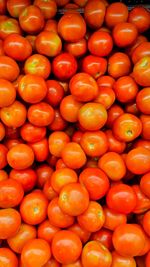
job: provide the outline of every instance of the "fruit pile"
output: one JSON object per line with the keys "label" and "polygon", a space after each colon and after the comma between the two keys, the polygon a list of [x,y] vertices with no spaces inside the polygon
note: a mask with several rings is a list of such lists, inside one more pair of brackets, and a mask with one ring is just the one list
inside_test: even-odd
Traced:
{"label": "fruit pile", "polygon": [[[150,267],[150,43],[148,39],[150,27],[150,12],[143,7],[138,6],[129,11],[125,4],[118,2],[110,4],[105,0],[46,0],[0,0],[0,168],[0,267],[141,267]],[[64,12],[60,16],[60,9]]]}

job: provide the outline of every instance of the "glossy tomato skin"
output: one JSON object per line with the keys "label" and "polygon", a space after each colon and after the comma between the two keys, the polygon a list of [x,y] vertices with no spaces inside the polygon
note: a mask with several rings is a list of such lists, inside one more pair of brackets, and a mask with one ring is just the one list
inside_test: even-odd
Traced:
{"label": "glossy tomato skin", "polygon": [[[48,142],[49,142],[49,150],[51,154],[57,157],[61,157],[61,155],[62,151],[65,146],[70,140],[69,136],[64,132],[60,131],[56,131],[50,134]],[[59,143],[59,147],[58,145]]]}
{"label": "glossy tomato skin", "polygon": [[149,74],[150,70],[149,65],[150,67],[150,56],[146,56],[148,57],[144,57],[139,60],[135,65],[133,69],[133,77],[134,77],[136,82],[141,86],[148,87],[150,86],[150,76]]}
{"label": "glossy tomato skin", "polygon": [[124,76],[129,74],[131,70],[131,62],[128,56],[124,53],[120,52],[117,52],[115,53],[111,56],[109,57],[108,64],[108,71],[109,75],[116,79],[117,78]]}
{"label": "glossy tomato skin", "polygon": [[120,265],[120,263],[122,267],[128,266],[129,267],[136,267],[136,262],[134,258],[132,257],[124,257],[120,255],[115,251],[113,251],[112,254],[112,267],[116,267]]}
{"label": "glossy tomato skin", "polygon": [[130,56],[132,56],[137,47],[141,45],[139,44],[141,44],[148,41],[148,39],[143,35],[138,35],[138,36],[135,42],[133,43],[135,44],[133,44],[127,48],[126,49],[126,53]]}
{"label": "glossy tomato skin", "polygon": [[7,155],[8,151],[7,147],[2,144],[0,144],[0,169],[4,169],[2,168],[6,167],[7,163]]}
{"label": "glossy tomato skin", "polygon": [[9,105],[13,104],[14,100],[15,102],[16,96],[16,92],[15,88],[12,83],[6,80],[1,78],[0,81],[0,108],[9,106]]}
{"label": "glossy tomato skin", "polygon": [[35,0],[34,3],[34,5],[38,6],[41,10],[43,14],[45,19],[49,19],[53,18],[56,14],[57,10],[57,5],[55,1],[49,0],[45,2],[44,0]]}
{"label": "glossy tomato skin", "polygon": [[83,244],[87,242],[89,239],[91,235],[91,233],[84,228],[79,225],[78,223],[74,223],[73,225],[68,228],[68,230],[72,231],[73,232],[78,235],[81,240]]}
{"label": "glossy tomato skin", "polygon": [[7,248],[0,248],[0,262],[1,266],[18,267],[19,265],[18,260],[16,255],[11,249]]}
{"label": "glossy tomato skin", "polygon": [[49,180],[53,172],[52,166],[51,168],[48,164],[42,163],[44,164],[42,164],[38,166],[37,166],[36,170],[37,178],[37,184],[38,188],[43,188],[44,184]]}
{"label": "glossy tomato skin", "polygon": [[142,137],[147,140],[150,140],[150,130],[149,132],[150,126],[150,116],[148,115],[141,115],[140,117],[142,124]]}
{"label": "glossy tomato skin", "polygon": [[31,1],[29,0],[8,0],[7,3],[7,9],[9,13],[12,17],[14,17],[18,18],[20,14],[23,10],[23,9],[31,4]]}
{"label": "glossy tomato skin", "polygon": [[85,57],[84,58],[82,61],[82,71],[87,73],[91,75],[96,79],[105,74],[105,73],[107,69],[107,63],[106,59],[90,55],[89,55]]}
{"label": "glossy tomato skin", "polygon": [[54,19],[49,19],[45,22],[44,29],[42,30],[47,31],[52,31],[56,33],[57,33],[57,28],[58,22]]}
{"label": "glossy tomato skin", "polygon": [[34,153],[35,159],[37,162],[41,162],[45,161],[48,157],[49,153],[48,145],[48,141],[47,138],[45,138],[37,142],[30,144],[30,146],[32,149]]}
{"label": "glossy tomato skin", "polygon": [[136,99],[137,107],[141,112],[145,114],[150,115],[150,87],[146,87],[148,88],[143,88],[142,91],[141,89],[137,95]]}
{"label": "glossy tomato skin", "polygon": [[84,55],[87,51],[87,43],[85,39],[83,37],[82,39],[76,42],[72,42],[74,43],[70,42],[70,43],[66,42],[64,45],[64,50],[69,53],[76,57],[80,57]]}
{"label": "glossy tomato skin", "polygon": [[123,153],[126,148],[126,143],[118,140],[119,139],[116,139],[112,132],[112,130],[108,129],[107,131],[106,129],[106,133],[105,131],[107,137],[108,143],[108,151],[113,152],[119,153],[119,154]]}
{"label": "glossy tomato skin", "polygon": [[112,88],[115,81],[115,79],[110,76],[106,75],[104,75],[102,76],[97,79],[97,83],[99,88],[104,87],[102,88],[107,87]]}
{"label": "glossy tomato skin", "polygon": [[150,201],[148,197],[146,196],[145,195],[142,191],[139,185],[133,185],[132,188],[134,191],[137,197],[137,204],[133,212],[136,214],[141,214],[145,212],[150,209]]}
{"label": "glossy tomato skin", "polygon": [[108,6],[106,12],[105,19],[106,25],[110,28],[112,28],[118,24],[122,22],[126,22],[128,18],[128,10],[127,6],[123,3],[115,2],[117,3],[113,3]]}
{"label": "glossy tomato skin", "polygon": [[129,14],[128,20],[129,22],[134,24],[137,28],[140,33],[142,33],[148,30],[150,26],[150,16],[149,12],[143,7],[142,6],[138,7],[134,7]]}
{"label": "glossy tomato skin", "polygon": [[138,61],[144,57],[150,56],[150,41],[149,43],[146,39],[145,41],[139,44],[134,50],[132,54],[132,60],[135,65]]}
{"label": "glossy tomato skin", "polygon": [[90,239],[94,241],[98,241],[103,245],[110,251],[114,250],[113,249],[112,238],[112,231],[108,230],[104,228],[101,228],[100,230],[94,233],[93,232]]}
{"label": "glossy tomato skin", "polygon": [[149,188],[150,188],[149,186],[150,182],[150,172],[147,173],[141,177],[140,183],[140,187],[143,193],[149,198],[150,198],[150,192]]}
{"label": "glossy tomato skin", "polygon": [[78,118],[78,112],[82,105],[82,103],[76,100],[74,96],[72,95],[69,95],[65,96],[62,100],[60,104],[60,111],[61,115],[65,121],[70,122],[77,122]]}
{"label": "glossy tomato skin", "polygon": [[106,205],[103,209],[105,218],[104,226],[105,228],[110,230],[113,231],[120,225],[127,222],[127,216],[124,214],[115,212],[111,209],[109,209]]}
{"label": "glossy tomato skin", "polygon": [[10,34],[14,33],[21,34],[22,32],[19,24],[17,20],[13,18],[7,17],[6,16],[2,18],[0,22],[0,38],[3,40]]}
{"label": "glossy tomato skin", "polygon": [[64,98],[64,94],[65,94],[64,90],[61,84],[59,84],[59,82],[55,80],[48,80],[46,81],[47,87],[47,94],[45,99],[47,103],[48,103],[54,107],[58,106],[63,98]]}
{"label": "glossy tomato skin", "polygon": [[84,13],[84,17],[86,22],[90,28],[92,28],[97,29],[101,27],[104,21],[104,19],[106,8],[103,2],[101,1],[95,0],[97,1],[88,1],[86,5],[85,4]]}
{"label": "glossy tomato skin", "polygon": [[133,44],[135,41],[138,35],[138,31],[135,25],[130,23],[124,22],[123,22],[116,25],[113,30],[113,36],[115,44],[119,47],[125,47]]}
{"label": "glossy tomato skin", "polygon": [[124,112],[123,108],[120,106],[116,104],[115,104],[111,106],[107,113],[108,115],[107,121],[106,124],[109,128],[112,128],[114,122],[116,118],[123,114]]}
{"label": "glossy tomato skin", "polygon": [[50,243],[51,243],[54,236],[60,229],[57,227],[53,225],[48,221],[50,220],[45,220],[45,221],[41,223],[38,227],[37,233],[38,237],[39,238],[43,239]]}
{"label": "glossy tomato skin", "polygon": [[0,56],[0,78],[5,79],[11,82],[15,80],[19,76],[19,72],[20,72],[18,64],[11,58],[7,56]]}
{"label": "glossy tomato skin", "polygon": [[6,209],[1,209],[0,212],[0,218],[1,222],[0,227],[0,239],[6,239],[11,237],[15,235],[18,231],[20,227],[21,223],[21,217],[19,213],[19,212],[14,209],[10,208]]}
{"label": "glossy tomato skin", "polygon": [[37,142],[41,140],[45,137],[46,133],[46,127],[41,127],[35,126],[29,123],[25,123],[21,128],[20,130],[20,134],[23,140],[26,142],[32,143]]}
{"label": "glossy tomato skin", "polygon": [[113,46],[113,42],[112,38],[109,33],[100,31],[95,31],[97,32],[93,32],[88,41],[88,48],[91,54],[97,56],[101,57],[108,56],[112,50]]}

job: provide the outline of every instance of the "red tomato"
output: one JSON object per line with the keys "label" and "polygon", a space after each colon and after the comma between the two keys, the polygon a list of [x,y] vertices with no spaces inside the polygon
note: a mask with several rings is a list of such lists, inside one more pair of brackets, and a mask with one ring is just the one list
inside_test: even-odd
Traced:
{"label": "red tomato", "polygon": [[36,35],[27,35],[25,38],[29,41],[32,47],[32,50],[35,51],[35,45]]}
{"label": "red tomato", "polygon": [[60,131],[64,130],[67,126],[67,124],[66,120],[64,120],[60,113],[59,109],[55,109],[54,112],[54,117],[53,122],[47,127],[52,131]]}
{"label": "red tomato", "polygon": [[150,172],[148,172],[148,173],[142,176],[140,182],[140,187],[143,193],[150,199]]}
{"label": "red tomato", "polygon": [[126,22],[121,22],[114,27],[113,32],[113,37],[115,44],[119,47],[125,47],[133,44],[135,41],[138,35],[138,32],[136,26],[134,24]]}
{"label": "red tomato", "polygon": [[108,56],[112,50],[113,46],[113,41],[111,35],[109,33],[101,31],[97,31],[93,33],[92,33],[88,41],[88,48],[91,54],[101,57]]}
{"label": "red tomato", "polygon": [[149,11],[144,8],[145,7],[140,6],[139,7],[135,7],[130,11],[128,19],[129,22],[135,25],[140,33],[147,31],[150,27],[150,16]]}
{"label": "red tomato", "polygon": [[137,46],[134,50],[132,54],[132,60],[134,64],[135,64],[141,59],[144,57],[150,56],[150,42],[146,41],[144,42],[143,42]]}
{"label": "red tomato", "polygon": [[150,257],[150,252],[148,252],[146,256],[145,263],[146,263],[146,267],[149,267]]}
{"label": "red tomato", "polygon": [[29,0],[7,0],[7,9],[9,13],[12,17],[16,17],[18,18],[20,14],[23,10],[25,8],[31,4],[31,1]]}
{"label": "red tomato", "polygon": [[110,129],[112,127],[115,120],[117,118],[124,113],[124,111],[121,106],[120,106],[116,104],[115,104],[111,106],[108,111],[108,116],[106,124]]}
{"label": "red tomato", "polygon": [[68,42],[64,43],[64,50],[76,57],[80,57],[84,55],[87,51],[87,43],[85,39],[84,38],[76,42],[70,42],[70,43]]}
{"label": "red tomato", "polygon": [[50,220],[45,220],[45,221],[41,223],[38,227],[37,233],[38,237],[39,238],[43,239],[50,243],[51,243],[54,236],[60,229],[57,227],[52,225],[49,221]]}
{"label": "red tomato", "polygon": [[20,130],[20,134],[23,140],[26,142],[32,143],[37,142],[41,140],[45,137],[46,133],[46,127],[41,127],[35,126],[29,123],[25,123],[21,128]]}
{"label": "red tomato", "polygon": [[150,209],[150,199],[147,197],[145,195],[142,191],[139,185],[133,185],[132,187],[137,197],[137,204],[133,212],[136,214],[140,214],[145,212],[146,211]]}
{"label": "red tomato", "polygon": [[74,224],[67,229],[73,232],[78,235],[82,242],[82,243],[86,243],[89,239],[91,234],[90,232],[83,228],[77,223]]}
{"label": "red tomato", "polygon": [[42,267],[60,267],[60,264],[53,258],[52,258]]}
{"label": "red tomato", "polygon": [[38,6],[41,10],[43,14],[45,19],[49,19],[53,18],[56,14],[57,10],[57,5],[55,1],[49,0],[45,2],[45,0],[34,0],[34,5]]}
{"label": "red tomato", "polygon": [[8,17],[4,16],[6,17],[2,17],[2,19],[0,21],[0,37],[1,39],[5,39],[8,35],[14,33],[21,34],[21,29],[19,24],[17,20],[13,18]]}
{"label": "red tomato", "polygon": [[76,100],[74,96],[70,95],[69,95],[65,97],[64,97],[61,102],[60,105],[60,112],[62,116],[66,121],[71,122],[76,122],[78,119],[78,112],[80,108],[82,105],[82,103]]}
{"label": "red tomato", "polygon": [[98,241],[109,250],[112,251],[113,247],[112,240],[112,231],[108,230],[104,228],[101,228],[100,230],[94,233],[93,232],[90,239],[94,241]]}
{"label": "red tomato", "polygon": [[64,132],[58,131],[54,131],[56,132],[51,133],[49,137],[49,150],[51,154],[57,157],[61,157],[61,155],[62,151],[67,143],[69,143],[70,139],[68,135]]}
{"label": "red tomato", "polygon": [[106,132],[105,132],[107,137],[108,145],[108,151],[111,152],[115,152],[120,154],[123,153],[126,148],[126,143],[118,140],[119,139],[116,139],[112,132],[112,130],[106,130]]}
{"label": "red tomato", "polygon": [[135,80],[137,83],[138,84],[145,87],[149,87],[150,85],[150,56],[146,56],[148,57],[144,57],[139,60],[135,65],[133,69],[133,76],[135,79]]}
{"label": "red tomato", "polygon": [[88,1],[86,5],[85,4],[84,13],[84,17],[87,24],[90,28],[92,28],[97,29],[101,27],[104,21],[104,18],[106,9],[105,5],[102,1],[96,0],[94,1]]}
{"label": "red tomato", "polygon": [[15,88],[12,83],[6,80],[1,78],[0,81],[0,108],[9,106],[9,105],[13,104],[14,100],[15,102],[16,96],[16,92]]}
{"label": "red tomato", "polygon": [[115,81],[115,79],[110,76],[105,75],[103,76],[102,76],[97,79],[97,83],[99,88],[104,87],[102,88],[107,87],[108,88],[109,86],[110,90],[112,88]]}
{"label": "red tomato", "polygon": [[0,212],[0,239],[5,239],[9,238],[13,236],[19,231],[21,223],[21,218],[19,212],[17,210],[10,208],[8,209],[1,209]]}
{"label": "red tomato", "polygon": [[0,170],[0,182],[4,180],[7,180],[8,179],[8,175],[6,171],[4,170]]}
{"label": "red tomato", "polygon": [[138,110],[136,102],[130,102],[126,104],[125,108],[125,112],[130,113],[135,115],[139,115],[139,108]]}
{"label": "red tomato", "polygon": [[65,93],[63,88],[61,84],[59,84],[59,82],[55,80],[48,80],[46,81],[47,87],[47,94],[45,100],[48,103],[54,107],[58,106],[63,98],[64,97],[64,93]]}
{"label": "red tomato", "polygon": [[139,93],[137,95],[136,99],[137,107],[140,111],[141,112],[145,114],[150,115],[150,87],[146,87],[148,88],[145,88],[139,91]]}
{"label": "red tomato", "polygon": [[37,178],[37,182],[38,188],[43,188],[44,185],[48,180],[51,176],[53,172],[53,169],[47,164],[43,164],[39,166],[36,169]]}
{"label": "red tomato", "polygon": [[140,117],[142,124],[142,137],[147,140],[150,140],[150,116],[146,115],[141,115]]}
{"label": "red tomato", "polygon": [[43,187],[43,192],[45,196],[46,196],[49,201],[50,201],[58,196],[57,195],[57,194],[53,189],[51,185],[51,181],[49,178],[45,183]]}
{"label": "red tomato", "polygon": [[112,263],[111,267],[117,267],[121,265],[123,267],[127,267],[125,266],[132,267],[136,267],[136,262],[134,258],[132,257],[126,257],[122,256],[115,251],[113,251],[112,256]]}
{"label": "red tomato", "polygon": [[137,47],[141,44],[148,41],[148,39],[143,35],[139,35],[134,43],[135,44],[133,44],[127,48],[126,49],[126,53],[130,56],[132,56]]}
{"label": "red tomato", "polygon": [[99,92],[97,98],[96,96],[95,102],[98,103],[102,104],[106,109],[108,109],[112,106],[114,102],[116,97],[115,96],[114,90],[108,87],[108,88],[104,86],[105,87],[100,86],[99,88]]}
{"label": "red tomato", "polygon": [[12,82],[12,81],[16,80],[16,79],[18,76],[20,71],[19,68],[18,64],[11,58],[7,56],[0,56],[0,77],[1,79],[5,79]]}
{"label": "red tomato", "polygon": [[6,13],[6,4],[5,0],[2,0],[0,3],[0,15],[2,15]]}
{"label": "red tomato", "polygon": [[144,215],[143,219],[142,223],[143,221],[143,227],[148,236],[150,236],[150,211],[147,211]]}
{"label": "red tomato", "polygon": [[110,57],[108,61],[108,71],[109,75],[111,75],[114,79],[115,77],[115,79],[129,74],[131,70],[131,62],[128,56],[124,53],[120,52],[117,52],[115,53],[111,56]]}
{"label": "red tomato", "polygon": [[7,163],[7,155],[8,151],[7,147],[2,144],[0,144],[0,169],[4,169],[2,168],[6,167]]}
{"label": "red tomato", "polygon": [[16,255],[9,248],[0,248],[0,265],[6,267],[16,267],[20,266],[18,264],[18,260]]}
{"label": "red tomato", "polygon": [[110,28],[112,28],[118,24],[124,22],[126,22],[128,18],[128,10],[127,6],[123,3],[115,2],[117,3],[113,3],[108,6],[106,12],[105,19],[106,25]]}
{"label": "red tomato", "polygon": [[30,146],[32,149],[34,153],[35,159],[36,161],[41,162],[45,161],[48,157],[49,153],[48,142],[47,138],[45,138],[37,142],[33,143],[30,144]]}
{"label": "red tomato", "polygon": [[[84,57],[82,61],[82,71],[87,73],[91,75],[96,79],[104,74],[105,74],[105,73],[107,69],[107,60],[103,58],[90,55],[89,55],[85,57]],[[99,0],[97,1],[100,3],[102,2],[99,2]],[[92,4],[92,1],[91,2]]]}

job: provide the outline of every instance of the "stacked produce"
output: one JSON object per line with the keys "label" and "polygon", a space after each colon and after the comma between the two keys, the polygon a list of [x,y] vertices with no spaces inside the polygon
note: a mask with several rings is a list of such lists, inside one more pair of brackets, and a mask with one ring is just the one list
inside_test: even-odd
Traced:
{"label": "stacked produce", "polygon": [[125,4],[118,2],[110,4],[105,0],[74,0],[71,4],[70,0],[0,0],[0,168],[0,267],[141,267],[150,267],[150,43],[148,39],[150,27],[150,12],[143,7],[135,7],[130,12]]}

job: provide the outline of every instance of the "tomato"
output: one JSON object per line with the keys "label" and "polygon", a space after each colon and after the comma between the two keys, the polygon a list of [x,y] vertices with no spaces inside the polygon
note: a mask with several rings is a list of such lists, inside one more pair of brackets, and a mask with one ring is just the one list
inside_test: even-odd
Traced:
{"label": "tomato", "polygon": [[90,239],[94,241],[98,241],[109,250],[112,251],[113,247],[112,242],[112,231],[109,230],[104,228],[102,228],[98,231],[93,233],[92,234]]}
{"label": "tomato", "polygon": [[131,70],[131,62],[128,56],[124,53],[120,52],[117,52],[115,53],[111,56],[109,57],[108,64],[108,74],[112,76],[114,79],[115,77],[115,79],[129,74]]}
{"label": "tomato", "polygon": [[39,267],[42,266],[47,263],[47,262],[51,257],[51,250],[49,245],[47,241],[43,240],[44,239],[34,238],[36,239],[29,240],[25,245],[23,248],[21,255],[21,259],[22,263],[30,267],[35,266]]}
{"label": "tomato", "polygon": [[52,107],[48,104],[44,102],[39,102],[41,103],[34,104],[29,107],[28,112],[28,118],[29,122],[35,126],[41,127],[46,126],[47,126],[53,122],[54,116],[54,111]]}
{"label": "tomato", "polygon": [[115,81],[115,79],[110,76],[104,75],[105,76],[101,76],[97,79],[97,83],[99,88],[104,87],[102,88],[107,87],[108,88],[109,86],[110,90],[112,88]]}
{"label": "tomato", "polygon": [[136,47],[132,54],[132,60],[134,64],[135,64],[141,59],[144,57],[150,56],[150,42],[146,41],[144,42],[143,42]]}
{"label": "tomato", "polygon": [[76,142],[76,143],[80,144],[81,138],[83,134],[83,132],[79,130],[77,131],[75,131],[72,136],[72,142]]}
{"label": "tomato", "polygon": [[37,233],[38,237],[39,238],[43,239],[50,243],[51,243],[54,236],[60,229],[57,227],[52,225],[49,221],[50,220],[45,220],[45,221],[41,223],[38,227]]}
{"label": "tomato", "polygon": [[122,158],[118,153],[114,152],[107,152],[99,159],[98,164],[99,168],[101,168],[108,176],[111,180],[116,181],[120,180],[121,179],[125,176],[126,172],[126,167],[124,162]]}
{"label": "tomato", "polygon": [[141,115],[140,117],[142,124],[142,137],[147,140],[150,140],[150,129],[149,131],[150,127],[150,116],[146,115]]}
{"label": "tomato", "polygon": [[5,79],[12,82],[12,81],[16,80],[16,79],[18,76],[20,71],[19,68],[18,64],[11,58],[7,56],[0,56],[0,77],[1,79]]}
{"label": "tomato", "polygon": [[0,79],[0,107],[3,108],[1,107],[6,107],[10,105],[15,101],[16,95],[16,91],[12,83],[4,79]]}
{"label": "tomato", "polygon": [[4,169],[2,168],[6,167],[7,163],[7,155],[8,151],[7,147],[2,144],[0,144],[0,169]]}
{"label": "tomato", "polygon": [[145,195],[142,191],[139,185],[133,185],[132,187],[135,193],[136,193],[137,199],[137,204],[133,212],[136,214],[139,214],[144,212],[150,209],[150,199],[146,196]]}
{"label": "tomato", "polygon": [[31,226],[27,224],[22,223],[18,232],[12,237],[7,239],[8,244],[11,249],[15,252],[17,253],[21,253],[23,248],[27,241],[32,240],[30,239],[36,238],[36,228],[33,226]]}
{"label": "tomato", "polygon": [[122,224],[115,229],[112,239],[113,239],[113,244],[116,251],[122,256],[133,257],[139,255],[143,248],[145,243],[145,237],[142,231],[138,225],[134,224]]}
{"label": "tomato", "polygon": [[70,183],[72,184],[65,185],[62,189],[59,195],[59,199],[58,203],[63,212],[71,216],[77,216],[83,213],[88,208],[89,202],[89,195],[87,190],[79,183]]}
{"label": "tomato", "polygon": [[130,56],[132,56],[134,52],[134,49],[135,51],[137,47],[141,44],[148,41],[148,39],[143,35],[138,35],[138,36],[135,42],[133,43],[135,44],[133,44],[127,48],[126,49],[126,53]]}
{"label": "tomato", "polygon": [[46,219],[48,203],[48,201],[44,194],[39,190],[35,191],[33,191],[24,197],[24,198],[21,203],[20,208],[20,213],[22,218],[24,222],[28,224],[35,225],[40,223]]}
{"label": "tomato", "polygon": [[115,251],[113,251],[112,256],[112,265],[110,266],[115,267],[121,266],[124,267],[128,266],[129,267],[136,267],[136,262],[134,258],[132,257],[124,257],[120,255]]}
{"label": "tomato", "polygon": [[42,29],[44,26],[44,17],[40,8],[36,6],[32,5],[30,5],[23,9],[24,10],[20,13],[19,18],[19,22],[21,27],[23,31],[27,32],[29,34],[35,34],[42,30]]}
{"label": "tomato", "polygon": [[4,170],[0,170],[0,182],[8,179],[8,175],[6,171]]}
{"label": "tomato", "polygon": [[51,176],[53,172],[53,169],[47,164],[42,164],[36,168],[37,180],[37,184],[39,188],[43,188],[44,185],[48,180]]}
{"label": "tomato", "polygon": [[25,74],[36,75],[35,77],[38,81],[38,76],[40,76],[45,79],[47,79],[49,76],[51,72],[51,66],[50,62],[45,56],[37,54],[35,54],[31,56],[25,61],[24,70]]}
{"label": "tomato", "polygon": [[[147,149],[143,147],[139,147],[134,149],[133,149],[128,152],[126,160],[126,164],[128,169],[133,173],[139,175],[144,174],[150,171],[150,150]],[[143,165],[143,161],[144,159],[144,163]]]}
{"label": "tomato", "polygon": [[116,139],[112,132],[113,131],[108,129],[105,133],[106,133],[106,135],[108,143],[108,151],[111,152],[115,152],[120,154],[123,153],[126,148],[126,143],[118,140],[119,139]]}
{"label": "tomato", "polygon": [[56,56],[53,60],[52,65],[52,69],[53,73],[56,77],[57,79],[61,80],[65,80],[69,79],[76,73],[78,65],[77,66],[77,62],[74,56],[68,53],[64,52]]}
{"label": "tomato", "polygon": [[56,0],[56,3],[58,7],[61,7],[65,5],[70,1],[68,0]]}
{"label": "tomato", "polygon": [[5,16],[5,17],[2,18],[0,22],[0,37],[3,41],[9,34],[15,33],[20,34],[22,33],[21,30],[20,26],[17,20],[13,18],[10,18]]}
{"label": "tomato", "polygon": [[26,142],[32,143],[37,142],[41,140],[45,137],[46,133],[46,129],[45,127],[41,127],[35,126],[29,123],[25,123],[21,128],[20,130],[20,134],[23,140]]}
{"label": "tomato", "polygon": [[53,258],[52,258],[42,267],[60,267],[60,264]]}
{"label": "tomato", "polygon": [[113,89],[105,87],[100,86],[99,89],[99,93],[95,100],[96,103],[100,103],[101,104],[107,109],[109,109],[111,107],[115,100],[115,94]]}
{"label": "tomato", "polygon": [[53,57],[57,55],[61,52],[62,48],[62,42],[60,38],[57,33],[50,31],[52,32],[46,31],[42,31],[37,37],[35,41],[35,46],[38,53],[46,56]]}
{"label": "tomato", "polygon": [[12,17],[16,17],[18,18],[20,14],[23,10],[26,7],[30,5],[31,1],[29,0],[8,0],[7,3],[7,9],[9,13]]}
{"label": "tomato", "polygon": [[118,213],[110,209],[107,206],[103,208],[105,219],[104,225],[103,226],[108,229],[114,231],[117,226],[119,226],[119,225],[127,222],[127,216],[124,214]]}
{"label": "tomato", "polygon": [[[68,230],[63,230],[56,233],[52,241],[52,252],[55,259],[62,264],[70,264],[78,260],[82,250],[82,244],[78,236],[74,233]],[[63,251],[63,253],[60,252]]]}
{"label": "tomato", "polygon": [[125,107],[125,111],[126,113],[130,113],[135,115],[139,115],[139,108],[138,110],[136,102],[131,102],[127,103]]}
{"label": "tomato", "polygon": [[146,56],[148,57],[144,57],[139,60],[135,65],[133,69],[133,77],[134,77],[136,82],[140,85],[145,87],[149,87],[150,85],[150,74],[149,76],[150,68],[149,69],[150,61],[150,56]]}
{"label": "tomato", "polygon": [[2,15],[6,13],[6,4],[5,0],[2,0],[0,3],[0,15]]}
{"label": "tomato", "polygon": [[21,218],[19,212],[17,210],[10,208],[8,209],[1,209],[0,212],[0,239],[6,239],[11,237],[15,235],[18,231],[20,227],[21,223]]}
{"label": "tomato", "polygon": [[52,133],[51,133],[49,137],[49,150],[51,154],[57,157],[60,157],[63,149],[65,146],[70,140],[69,136],[65,133],[60,131],[56,131]]}
{"label": "tomato", "polygon": [[134,148],[141,147],[143,147],[149,150],[150,150],[150,141],[149,140],[139,139],[134,143],[134,147],[133,145]]}
{"label": "tomato", "polygon": [[149,198],[150,198],[150,185],[149,187],[150,181],[150,172],[147,173],[141,177],[140,184],[141,191]]}
{"label": "tomato", "polygon": [[41,10],[43,14],[45,19],[49,19],[53,18],[56,14],[57,10],[57,5],[55,1],[49,0],[45,2],[44,0],[34,0],[34,5],[38,6]]}
{"label": "tomato", "polygon": [[136,116],[132,114],[128,113],[125,113],[121,115],[114,121],[113,128],[113,133],[116,138],[121,141],[128,142],[132,141],[138,137],[141,134],[142,130],[142,124],[139,118]]}
{"label": "tomato", "polygon": [[[80,14],[76,13],[65,13],[60,19],[58,23],[58,32],[59,34],[62,38],[63,39],[68,42],[76,42],[83,38],[85,36],[86,30],[86,24],[83,18]],[[72,34],[69,33],[71,32]]]}
{"label": "tomato", "polygon": [[139,93],[137,95],[136,100],[137,106],[140,111],[145,114],[150,115],[150,107],[149,109],[150,103],[150,87],[146,87],[148,88],[145,88],[139,91]]}
{"label": "tomato", "polygon": [[47,87],[47,94],[45,99],[47,103],[48,103],[54,107],[58,106],[63,98],[64,97],[64,93],[65,93],[63,88],[61,84],[59,84],[59,82],[55,80],[48,80],[46,81]]}
{"label": "tomato", "polygon": [[85,39],[84,38],[76,42],[70,42],[70,43],[68,42],[64,43],[64,50],[69,53],[76,57],[80,57],[84,55],[87,51],[87,43]]}
{"label": "tomato", "polygon": [[86,5],[85,4],[84,13],[84,17],[87,24],[90,28],[92,28],[97,29],[101,27],[104,21],[104,18],[106,9],[105,5],[102,1],[96,0],[94,1],[88,1]]}
{"label": "tomato", "polygon": [[67,127],[67,123],[63,118],[60,113],[59,109],[55,109],[54,112],[54,117],[53,122],[47,127],[51,130],[54,131],[61,131],[63,130]]}
{"label": "tomato", "polygon": [[[106,59],[103,58],[90,55],[89,55],[85,57],[84,58],[82,61],[82,71],[87,73],[91,75],[92,76],[96,79],[104,74],[105,74],[105,73],[107,69],[107,63]],[[100,3],[102,2],[97,1]]]}
{"label": "tomato", "polygon": [[52,188],[53,188],[55,192],[60,193],[60,192],[63,187],[64,186],[71,183],[76,183],[78,179],[78,177],[75,171],[71,169],[67,168],[62,168],[64,169],[59,169],[53,172],[53,174],[51,176],[51,182]]}
{"label": "tomato", "polygon": [[57,26],[58,22],[54,19],[48,19],[45,23],[44,29],[42,30],[47,31],[52,31],[56,33],[57,33]]}
{"label": "tomato", "polygon": [[125,77],[121,77],[114,83],[113,88],[114,89],[117,100],[123,103],[126,103],[131,101],[135,99],[136,96],[138,91],[138,87],[133,78],[129,76],[123,76]]}
{"label": "tomato", "polygon": [[96,267],[100,267],[98,266],[105,267],[109,267],[111,266],[112,258],[111,254],[107,248],[98,241],[89,241],[84,247],[82,251],[82,255],[81,260],[83,266],[86,267],[92,267],[90,266]]}
{"label": "tomato", "polygon": [[35,45],[36,35],[26,35],[26,37],[25,37],[30,43],[32,47],[32,49],[35,53]]}
{"label": "tomato", "polygon": [[135,208],[137,204],[137,199],[136,195],[134,191],[129,185],[123,184],[117,184],[115,185],[109,189],[109,190],[106,197],[106,201],[108,208],[112,210],[113,211],[124,214],[128,214],[132,212]]}
{"label": "tomato", "polygon": [[112,28],[118,24],[124,22],[126,22],[128,18],[128,10],[127,6],[123,3],[115,2],[117,3],[113,3],[108,6],[106,11],[105,20],[106,25],[110,28]]}
{"label": "tomato", "polygon": [[20,266],[18,264],[18,260],[16,255],[9,248],[0,248],[0,265],[6,267],[16,267]]}
{"label": "tomato", "polygon": [[26,117],[26,109],[24,105],[20,102],[18,101],[14,101],[10,106],[2,108],[1,111],[1,119],[4,124],[9,127],[13,127],[16,128],[21,126],[25,123]]}
{"label": "tomato", "polygon": [[31,191],[34,187],[37,181],[37,177],[36,173],[33,169],[29,168],[28,169],[22,170],[18,170],[12,169],[10,173],[9,174],[9,178],[10,178],[17,181],[21,183],[24,191],[25,192]]}
{"label": "tomato", "polygon": [[35,159],[36,161],[41,162],[45,161],[48,157],[49,153],[48,142],[47,138],[45,138],[37,142],[30,144],[30,146],[32,149],[34,153]]}
{"label": "tomato", "polygon": [[89,239],[91,235],[91,233],[84,228],[82,227],[77,223],[74,224],[67,229],[73,232],[78,235],[83,244],[87,242]]}
{"label": "tomato", "polygon": [[109,33],[101,31],[97,31],[93,33],[92,33],[88,41],[88,48],[91,54],[97,56],[101,57],[108,56],[112,50],[113,46],[113,41],[111,35]]}
{"label": "tomato", "polygon": [[107,113],[108,115],[107,121],[106,124],[110,129],[112,127],[115,120],[117,118],[124,113],[124,111],[121,106],[120,106],[116,104],[112,105],[109,109]]}
{"label": "tomato", "polygon": [[138,32],[136,26],[134,24],[127,22],[121,22],[114,27],[113,32],[113,37],[115,44],[119,47],[125,47],[133,44],[135,41],[138,35]]}
{"label": "tomato", "polygon": [[57,194],[53,189],[51,185],[51,181],[49,178],[45,183],[43,187],[43,192],[45,196],[46,196],[49,201],[50,201],[58,196]]}
{"label": "tomato", "polygon": [[129,14],[128,21],[136,26],[139,32],[142,33],[148,30],[150,26],[150,15],[148,11],[144,7],[140,6],[139,7],[135,7],[131,10]]}
{"label": "tomato", "polygon": [[59,203],[59,199],[60,198],[56,197],[52,199],[48,206],[48,208],[47,212],[50,223],[56,227],[62,228],[66,228],[70,226],[74,223],[74,217],[63,212],[64,211],[60,208]]}

